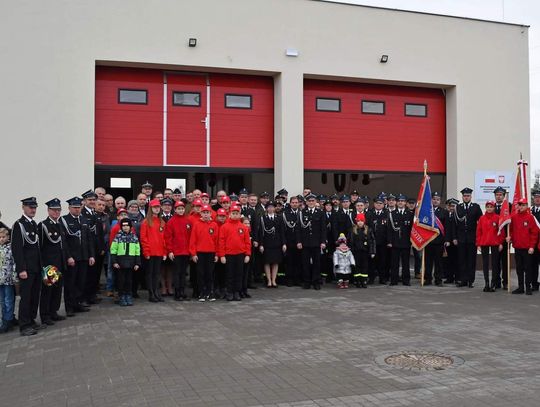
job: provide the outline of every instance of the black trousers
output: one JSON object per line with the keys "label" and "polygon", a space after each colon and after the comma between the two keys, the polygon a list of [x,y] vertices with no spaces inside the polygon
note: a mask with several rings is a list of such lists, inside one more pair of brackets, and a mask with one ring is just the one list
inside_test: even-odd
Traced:
{"label": "black trousers", "polygon": [[538,280],[539,274],[540,256],[540,252],[537,247],[535,250],[531,258],[531,279],[533,287],[538,287],[539,285]]}
{"label": "black trousers", "polygon": [[250,257],[250,261],[248,263],[244,263],[243,268],[243,273],[241,285],[241,293],[247,294],[247,292],[249,284],[249,276],[252,275],[252,265],[253,265],[252,261],[252,257]]}
{"label": "black trousers", "polygon": [[88,264],[88,260],[76,260],[74,266],[68,266],[64,276],[64,299],[66,311],[74,311],[77,306],[83,301],[84,290],[86,283]]}
{"label": "black trousers", "polygon": [[161,274],[160,273],[161,270],[162,256],[150,256],[145,262],[146,282],[147,290],[154,295],[159,297],[159,287]]}
{"label": "black trousers", "polygon": [[460,273],[459,274],[461,283],[474,283],[476,270],[476,262],[477,248],[475,243],[468,243],[458,242],[458,261]]}
{"label": "black trousers", "polygon": [[413,246],[412,250],[414,259],[414,269],[415,275],[420,273],[421,271],[421,263],[422,262],[421,255],[422,257],[421,251],[416,250]]}
{"label": "black trousers", "polygon": [[183,294],[185,289],[186,281],[186,276],[187,270],[189,263],[189,255],[178,255],[174,257],[173,281],[174,288]]}
{"label": "black trousers", "polygon": [[451,244],[451,245],[445,248],[447,253],[446,257],[443,257],[443,261],[444,275],[447,282],[451,283],[457,280],[459,275],[458,273],[457,248],[455,245]]}
{"label": "black trousers", "polygon": [[434,276],[435,282],[436,283],[442,282],[443,274],[443,256],[444,248],[443,244],[437,244],[429,243],[425,248],[425,280],[431,282]]}
{"label": "black trousers", "polygon": [[104,262],[104,255],[99,255],[99,254],[95,256],[95,264],[92,266],[88,266],[87,278],[84,297],[87,302],[95,298],[99,289],[99,283]]}
{"label": "black trousers", "polygon": [[139,272],[133,270],[130,268],[121,268],[117,270],[117,282],[118,286],[117,287],[119,295],[132,295],[132,286],[133,274]]}
{"label": "black trousers", "polygon": [[389,270],[387,265],[388,261],[387,260],[391,255],[386,244],[376,245],[376,254],[370,263],[370,270],[369,274],[371,279],[373,275],[378,275],[379,281],[381,283],[386,283],[389,279]]}
{"label": "black trousers", "polygon": [[[498,246],[481,246],[481,250],[483,270],[484,278],[486,286],[490,285],[489,273],[490,269],[490,257],[491,257],[492,273],[492,280],[491,278],[492,285],[497,284],[497,278],[500,284],[500,254],[498,250]],[[490,255],[491,251],[491,256]]]}
{"label": "black trousers", "polygon": [[214,287],[215,291],[220,291],[218,292],[222,293],[226,290],[227,284],[227,276],[226,265],[225,265],[218,261],[219,262],[215,263],[214,270],[214,277],[213,275]]}
{"label": "black trousers", "polygon": [[43,284],[41,280],[41,273],[39,270],[27,271],[27,279],[19,279],[20,295],[19,310],[18,314],[19,322],[19,327],[21,331],[31,326],[35,321],[37,314],[40,298],[41,285]]}
{"label": "black trousers", "polygon": [[302,260],[303,278],[304,284],[312,284],[316,285],[321,284],[321,270],[320,272],[321,260],[320,247],[303,247],[302,252]]}
{"label": "black trousers", "polygon": [[532,255],[528,254],[528,249],[515,249],[516,274],[517,274],[519,288],[531,288],[532,279],[531,276],[531,261]]}
{"label": "black trousers", "polygon": [[226,264],[227,286],[227,293],[231,295],[236,293],[240,293],[242,289],[242,285],[244,273],[244,262],[245,254],[239,254],[235,255],[226,255]]}
{"label": "black trousers", "polygon": [[292,284],[297,284],[301,281],[302,259],[302,252],[294,245],[287,245],[287,249],[285,258],[285,262],[286,268],[285,270],[287,283]]}
{"label": "black trousers", "polygon": [[[503,250],[499,254],[499,266],[497,271],[493,267],[492,275],[493,283],[500,285],[502,280],[503,285],[508,285],[508,266],[507,262],[508,256],[508,243],[504,241],[503,246]],[[502,274],[502,279],[501,277]]]}
{"label": "black trousers", "polygon": [[215,258],[215,253],[204,253],[198,252],[197,255],[198,259],[197,266],[197,278],[199,293],[200,297],[205,297],[211,295],[213,292],[213,275],[215,264],[214,260]]}
{"label": "black trousers", "polygon": [[41,284],[41,292],[39,306],[39,312],[41,321],[51,320],[53,315],[56,315],[60,307],[63,287],[64,283],[64,279],[65,271],[62,276],[58,282],[51,286],[46,286],[45,284]]}
{"label": "black trousers", "polygon": [[[139,269],[132,277],[132,291],[133,295],[137,294],[137,291],[141,288],[147,288],[145,280],[146,280],[146,273],[147,261],[143,260],[141,265]],[[113,274],[116,275],[116,268],[115,270],[113,267]],[[117,285],[116,280],[116,276],[115,277],[115,288]]]}
{"label": "black trousers", "polygon": [[406,248],[399,248],[391,247],[391,274],[390,279],[392,284],[397,284],[399,279],[399,267],[401,262],[401,268],[402,282],[405,284],[410,283],[410,247]]}
{"label": "black trousers", "polygon": [[193,298],[195,298],[199,297],[199,288],[197,274],[197,263],[190,261],[189,264],[189,279],[192,289],[192,294]]}

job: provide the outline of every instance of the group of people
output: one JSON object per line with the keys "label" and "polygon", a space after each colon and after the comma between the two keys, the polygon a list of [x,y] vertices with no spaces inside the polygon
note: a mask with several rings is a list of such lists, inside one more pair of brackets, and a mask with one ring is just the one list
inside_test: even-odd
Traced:
{"label": "group of people", "polygon": [[[98,296],[102,271],[106,274],[106,292],[121,306],[132,306],[142,287],[147,289],[149,302],[162,302],[167,295],[180,302],[192,298],[202,302],[217,300],[240,301],[251,296],[248,290],[264,275],[267,288],[277,288],[280,275],[286,285],[318,290],[324,282],[335,281],[340,289],[348,289],[350,284],[364,288],[371,284],[411,285],[410,265],[412,253],[416,278],[420,276],[421,254],[411,247],[410,236],[417,201],[406,196],[381,193],[372,200],[354,190],[350,194],[316,195],[307,187],[301,195],[290,196],[283,188],[274,197],[265,192],[258,195],[243,189],[237,195],[218,190],[215,199],[197,189],[183,195],[181,189],[157,191],[146,181],[136,199],[127,201],[122,197],[113,197],[100,187],[67,200],[68,213],[62,216],[62,205],[58,197],[46,202],[48,216],[38,224],[34,219],[38,203],[35,197],[22,199],[22,216],[10,228],[0,222],[0,300],[2,304],[2,322],[0,332],[6,332],[18,324],[22,336],[33,335],[42,329],[66,318],[59,314],[63,294],[66,316],[71,317],[88,310],[103,299]],[[442,205],[440,193],[434,192],[432,198],[434,213],[439,221],[441,232],[425,249],[425,285],[455,284],[461,287],[474,287],[477,251],[481,250],[485,282],[485,293],[508,287],[507,244],[514,246],[518,286],[513,292],[530,294],[538,288],[538,221],[540,217],[540,192],[533,193],[534,206],[529,209],[526,200],[519,202],[507,234],[499,229],[499,215],[506,193],[501,187],[494,190],[494,200],[486,203],[485,214],[478,204],[471,202],[472,189],[466,188],[461,191],[462,203],[452,198]],[[63,275],[56,284],[43,284],[44,267],[49,270],[53,267]],[[14,314],[16,284],[19,288],[20,301],[17,321]],[[187,294],[188,278],[192,290],[191,297]],[[41,324],[37,323],[38,308]]]}

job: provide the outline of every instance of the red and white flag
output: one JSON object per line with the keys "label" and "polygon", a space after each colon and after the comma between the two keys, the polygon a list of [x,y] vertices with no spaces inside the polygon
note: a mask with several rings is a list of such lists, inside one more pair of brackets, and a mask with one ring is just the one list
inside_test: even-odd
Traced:
{"label": "red and white flag", "polygon": [[506,194],[505,198],[501,206],[500,214],[499,217],[498,234],[499,236],[501,232],[505,226],[510,224],[511,222],[511,217],[508,199]]}
{"label": "red and white flag", "polygon": [[524,199],[528,202],[527,183],[526,170],[527,162],[521,159],[517,162],[518,168],[516,177],[516,181],[514,190],[512,213],[517,213],[518,203],[519,199]]}

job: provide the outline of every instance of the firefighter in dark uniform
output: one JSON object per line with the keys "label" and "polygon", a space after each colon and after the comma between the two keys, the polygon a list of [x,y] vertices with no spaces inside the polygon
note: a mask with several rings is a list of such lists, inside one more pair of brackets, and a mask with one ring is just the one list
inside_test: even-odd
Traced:
{"label": "firefighter in dark uniform", "polygon": [[350,194],[351,207],[354,208],[356,203],[360,198],[359,192],[356,190],[352,190]]}
{"label": "firefighter in dark uniform", "polygon": [[21,200],[22,204],[23,214],[21,218],[15,222],[12,228],[11,244],[16,270],[19,280],[20,295],[19,310],[19,324],[20,334],[23,336],[35,335],[39,329],[46,328],[46,325],[38,325],[35,320],[37,314],[40,296],[41,284],[41,272],[42,268],[38,227],[36,223],[33,219],[38,205],[35,197],[32,197]]}
{"label": "firefighter in dark uniform", "polygon": [[446,226],[448,215],[446,209],[441,207],[441,195],[437,192],[432,192],[432,203],[434,210],[434,214],[439,220],[443,227],[438,236],[427,245],[425,249],[425,278],[424,285],[431,285],[434,276],[435,285],[442,286],[443,279],[444,275],[442,262],[443,258],[445,240]]}
{"label": "firefighter in dark uniform", "polygon": [[98,231],[103,230],[95,211],[95,204],[97,199],[97,195],[91,189],[82,194],[83,201],[84,205],[81,210],[81,216],[89,226],[90,232],[90,244],[93,245],[94,256],[96,260],[93,264],[88,266],[84,292],[84,302],[87,304],[98,304],[101,300],[97,298],[98,284],[99,284],[98,277],[101,270],[97,270],[103,266],[105,249],[104,236]]}
{"label": "firefighter in dark uniform", "polygon": [[285,267],[286,277],[285,282],[288,287],[300,284],[302,277],[302,265],[301,252],[297,247],[297,238],[299,223],[299,216],[300,212],[298,208],[299,204],[299,198],[293,195],[290,200],[290,204],[288,208],[283,211],[281,215],[283,220],[287,250],[285,256],[286,269]]}
{"label": "firefighter in dark uniform", "polygon": [[297,247],[302,251],[303,289],[309,289],[312,285],[315,290],[320,290],[321,286],[321,273],[320,269],[321,251],[326,248],[326,224],[324,212],[315,207],[316,203],[316,197],[313,193],[306,196],[307,207],[300,213],[297,239],[298,243]]}
{"label": "firefighter in dark uniform", "polygon": [[321,274],[325,279],[326,282],[332,282],[334,279],[334,272],[333,255],[336,248],[336,242],[333,238],[332,227],[332,220],[334,213],[332,201],[328,198],[322,204],[322,209],[324,214],[326,227],[326,247],[323,251],[321,261]]}
{"label": "firefighter in dark uniform", "polygon": [[[495,275],[492,277],[493,283],[493,288],[500,289],[501,287],[501,271],[502,273],[502,285],[505,290],[507,289],[508,279],[508,244],[505,239],[503,245],[503,249],[500,253],[499,259],[500,265],[498,269],[499,271],[499,275]],[[503,187],[498,187],[494,189],[495,205],[495,213],[500,215],[502,206],[506,195],[506,191]],[[513,204],[509,203],[509,207],[510,215],[512,212],[512,205]]]}
{"label": "firefighter in dark uniform", "polygon": [[[538,280],[539,274],[540,252],[537,246],[531,258],[531,271],[532,291],[539,291],[539,284]],[[533,203],[531,207],[531,213],[534,217],[537,223],[540,224],[540,191],[534,190],[532,194]]]}
{"label": "firefighter in dark uniform", "polygon": [[411,211],[406,208],[406,197],[402,194],[397,195],[397,208],[388,214],[388,242],[387,246],[391,249],[391,266],[390,285],[397,285],[399,278],[399,267],[401,262],[401,275],[403,285],[410,286],[410,251],[411,247],[410,236],[414,215]]}
{"label": "firefighter in dark uniform", "polygon": [[389,281],[388,265],[390,258],[390,251],[387,246],[388,240],[388,214],[384,207],[384,200],[382,196],[379,196],[373,199],[374,207],[366,212],[366,222],[369,228],[374,232],[376,248],[375,255],[372,262],[370,262],[371,268],[368,275],[373,276],[377,275],[379,279],[379,284],[385,284]]}
{"label": "firefighter in dark uniform", "polygon": [[456,206],[456,235],[453,243],[457,245],[458,253],[458,267],[460,271],[460,278],[458,286],[472,288],[475,279],[477,250],[476,243],[476,233],[477,223],[482,214],[482,210],[478,204],[471,202],[472,194],[473,190],[469,188],[464,188],[461,192],[463,202]]}
{"label": "firefighter in dark uniform", "polygon": [[457,222],[455,211],[459,201],[454,198],[450,198],[444,203],[446,204],[447,216],[445,227],[445,239],[443,257],[443,265],[445,281],[443,282],[446,284],[454,284],[459,278],[458,260],[456,232]]}
{"label": "firefighter in dark uniform", "polygon": [[86,218],[81,215],[81,210],[82,198],[75,197],[67,200],[69,213],[60,218],[66,234],[67,268],[64,277],[64,299],[67,316],[74,316],[74,312],[86,312],[90,310],[84,298],[88,267],[95,265],[95,257],[93,236]]}
{"label": "firefighter in dark uniform", "polygon": [[344,234],[345,236],[349,236],[353,226],[354,226],[353,211],[350,207],[350,197],[347,195],[343,195],[340,199],[341,203],[341,208],[337,211],[333,215],[331,220],[332,224],[333,241],[336,242],[341,234]]}
{"label": "firefighter in dark uniform", "polygon": [[[39,224],[38,228],[41,245],[41,255],[43,266],[53,265],[65,276],[67,264],[66,248],[67,244],[64,230],[59,222],[61,210],[61,203],[58,197],[46,202],[48,209],[48,217]],[[64,320],[66,318],[58,314],[60,307],[64,282],[62,277],[58,282],[50,286],[42,284],[39,311],[42,323],[49,325],[54,325],[54,321]]]}
{"label": "firefighter in dark uniform", "polygon": [[[413,247],[411,247],[412,252],[414,259],[414,272],[416,280],[421,278],[421,270],[422,256],[421,251],[418,250]],[[413,214],[415,213],[417,204],[416,199],[410,197],[407,201],[406,206]]]}

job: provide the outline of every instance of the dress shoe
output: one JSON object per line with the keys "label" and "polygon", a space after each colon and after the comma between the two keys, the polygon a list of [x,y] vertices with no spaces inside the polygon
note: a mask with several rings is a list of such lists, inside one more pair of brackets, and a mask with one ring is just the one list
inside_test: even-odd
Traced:
{"label": "dress shoe", "polygon": [[397,286],[397,283],[396,282],[392,282],[388,285],[393,286]]}
{"label": "dress shoe", "polygon": [[321,289],[321,285],[319,284],[314,284],[313,288],[316,290],[320,290]]}
{"label": "dress shoe", "polygon": [[252,297],[249,293],[245,292],[244,293],[244,298],[252,298]]}
{"label": "dress shoe", "polygon": [[228,294],[226,296],[226,300],[229,301],[233,301],[234,299],[232,295]]}
{"label": "dress shoe", "polygon": [[231,300],[236,301],[240,301],[242,300],[239,295],[240,294],[236,293],[233,295],[233,299]]}
{"label": "dress shoe", "polygon": [[54,323],[52,319],[45,319],[47,320],[43,320],[42,323],[42,324],[50,326],[54,325]]}
{"label": "dress shoe", "polygon": [[428,286],[432,285],[432,281],[431,280],[427,280],[425,281],[424,282],[424,286]]}
{"label": "dress shoe", "polygon": [[435,284],[437,287],[442,287],[443,285],[442,281],[436,281]]}
{"label": "dress shoe", "polygon": [[468,283],[466,282],[459,282],[461,283],[457,283],[456,286],[459,287],[468,287]]}
{"label": "dress shoe", "polygon": [[531,288],[527,288],[525,292],[526,295],[532,295],[532,290]]}
{"label": "dress shoe", "polygon": [[59,321],[67,319],[65,318],[67,317],[57,314],[53,314],[51,317],[52,320],[55,321]]}
{"label": "dress shoe", "polygon": [[36,335],[37,333],[37,331],[31,327],[28,327],[20,331],[20,335],[23,336],[29,336]]}
{"label": "dress shoe", "polygon": [[311,287],[311,285],[307,283],[305,283],[302,285],[302,289],[310,289]]}
{"label": "dress shoe", "polygon": [[403,284],[402,282],[403,286],[410,286],[411,285],[410,282],[403,282]]}
{"label": "dress shoe", "polygon": [[72,310],[66,310],[66,316],[69,317],[74,317],[76,315],[74,311]]}
{"label": "dress shoe", "polygon": [[450,279],[446,279],[444,282],[444,284],[454,284],[454,280]]}
{"label": "dress shoe", "polygon": [[46,329],[47,327],[48,326],[44,324],[40,324],[34,323],[33,325],[32,323],[32,328],[37,331],[40,330]]}
{"label": "dress shoe", "polygon": [[474,288],[474,284],[471,282],[472,283],[468,283],[468,288]]}
{"label": "dress shoe", "polygon": [[77,306],[74,310],[76,312],[88,312],[91,310],[87,307],[85,307],[81,305]]}
{"label": "dress shoe", "polygon": [[514,290],[513,289],[512,294],[524,294],[524,292],[525,292],[523,288],[518,288]]}
{"label": "dress shoe", "polygon": [[257,289],[258,287],[254,285],[250,284],[246,287],[249,289]]}
{"label": "dress shoe", "polygon": [[88,308],[90,308],[90,304],[88,302],[84,301],[80,303],[80,306]]}
{"label": "dress shoe", "polygon": [[137,292],[133,292],[132,294],[132,298],[138,299],[139,298],[140,298],[139,294]]}

